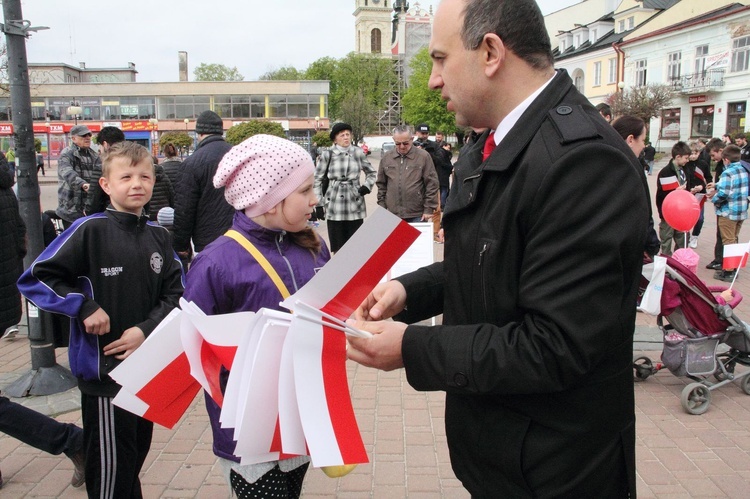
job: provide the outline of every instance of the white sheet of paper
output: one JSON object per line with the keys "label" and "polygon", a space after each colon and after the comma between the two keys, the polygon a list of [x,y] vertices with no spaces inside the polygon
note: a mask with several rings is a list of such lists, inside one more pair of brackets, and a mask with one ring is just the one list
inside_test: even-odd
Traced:
{"label": "white sheet of paper", "polygon": [[287,334],[282,350],[279,377],[279,424],[281,429],[282,443],[282,449],[283,453],[303,455],[307,454],[306,442],[297,400],[294,376],[293,355],[293,342],[291,338],[291,334]]}
{"label": "white sheet of paper", "polygon": [[282,348],[289,328],[288,324],[280,321],[268,320],[263,327],[252,367],[249,373],[249,382],[246,397],[245,412],[240,428],[241,437],[237,439],[235,454],[241,458],[243,465],[254,461],[254,456],[265,455],[270,452],[272,442],[278,419],[278,398],[280,365]]}
{"label": "white sheet of paper", "polygon": [[136,396],[122,387],[112,401],[115,405],[136,415],[143,416],[149,408],[148,404],[147,404]]}
{"label": "white sheet of paper", "polygon": [[420,234],[417,239],[409,248],[397,261],[393,266],[387,275],[389,280],[414,271],[420,268],[434,263],[433,223],[412,223],[411,226],[419,230]]}

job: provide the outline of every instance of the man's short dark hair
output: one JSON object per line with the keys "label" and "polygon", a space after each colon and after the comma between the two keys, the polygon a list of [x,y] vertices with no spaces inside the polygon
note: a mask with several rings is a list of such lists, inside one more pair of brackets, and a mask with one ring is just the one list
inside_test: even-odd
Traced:
{"label": "man's short dark hair", "polygon": [[735,163],[740,161],[741,157],[741,149],[736,145],[727,145],[722,152],[722,159],[727,159],[731,163]]}
{"label": "man's short dark hair", "polygon": [[466,0],[463,25],[461,31],[462,42],[468,50],[476,50],[487,33],[494,33],[501,39],[505,46],[535,69],[541,70],[551,68],[554,64],[549,36],[546,29],[543,16],[535,0]]}
{"label": "man's short dark hair", "polygon": [[685,156],[685,155],[689,156],[691,154],[691,150],[687,143],[682,141],[678,141],[680,142],[675,143],[671,151],[672,157],[673,159],[679,156]]}
{"label": "man's short dark hair", "polygon": [[741,139],[747,140],[746,139],[746,134],[742,132],[741,132],[734,134],[734,140]]}
{"label": "man's short dark hair", "polygon": [[125,141],[125,137],[124,132],[120,129],[116,127],[112,126],[104,126],[101,130],[97,135],[96,142],[100,145],[106,142],[111,146],[119,142]]}
{"label": "man's short dark hair", "polygon": [[607,117],[611,118],[612,116],[612,112],[611,108],[608,104],[604,103],[599,103],[601,104],[597,104],[596,109],[601,115]]}
{"label": "man's short dark hair", "polygon": [[708,142],[705,147],[709,152],[715,151],[719,151],[723,150],[726,145],[721,139],[717,138],[713,138],[708,141]]}

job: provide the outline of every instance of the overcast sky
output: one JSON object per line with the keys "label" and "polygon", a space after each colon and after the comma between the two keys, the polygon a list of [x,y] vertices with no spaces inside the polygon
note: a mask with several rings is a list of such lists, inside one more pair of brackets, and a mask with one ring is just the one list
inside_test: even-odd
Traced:
{"label": "overcast sky", "polygon": [[[32,63],[67,63],[75,66],[84,61],[88,67],[127,67],[128,62],[136,63],[137,81],[178,81],[178,51],[188,51],[189,77],[192,82],[194,68],[201,63],[220,63],[231,67],[236,66],[246,80],[253,80],[271,69],[289,65],[304,70],[312,62],[327,55],[339,59],[354,50],[354,0],[213,0],[131,0],[126,2],[55,0],[22,0],[23,17],[30,21],[32,26],[46,26],[50,28],[32,35],[27,42],[28,61]],[[537,0],[545,15],[581,0]],[[419,5],[425,9],[438,4],[438,0],[426,0]]]}

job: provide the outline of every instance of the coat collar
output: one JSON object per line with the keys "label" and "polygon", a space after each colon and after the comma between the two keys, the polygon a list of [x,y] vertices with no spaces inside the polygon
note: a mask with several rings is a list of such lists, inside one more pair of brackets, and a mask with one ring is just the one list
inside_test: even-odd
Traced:
{"label": "coat collar", "polygon": [[116,225],[124,230],[130,231],[139,228],[144,227],[149,220],[148,216],[144,212],[139,216],[129,213],[118,211],[110,204],[107,208],[105,212],[110,220],[114,221]]}
{"label": "coat collar", "polygon": [[232,228],[240,232],[250,240],[273,243],[276,241],[283,240],[287,231],[270,229],[262,226],[258,224],[248,217],[241,211],[236,211],[234,215]]}

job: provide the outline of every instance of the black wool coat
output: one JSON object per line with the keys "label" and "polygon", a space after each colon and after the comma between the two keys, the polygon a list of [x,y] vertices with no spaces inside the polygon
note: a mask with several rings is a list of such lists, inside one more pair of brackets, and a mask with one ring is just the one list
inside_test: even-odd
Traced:
{"label": "black wool coat", "polygon": [[21,297],[16,285],[18,279],[23,271],[23,258],[26,253],[26,227],[20,216],[18,200],[12,190],[14,182],[14,176],[7,161],[4,156],[0,158],[0,335],[9,327],[17,324],[22,317]]}
{"label": "black wool coat", "polygon": [[624,497],[635,492],[635,426],[632,357],[637,295],[649,209],[646,180],[635,155],[574,86],[566,72],[560,70],[484,163],[481,154],[488,132],[460,156],[444,216],[445,260],[399,278],[407,292],[406,310],[396,318],[411,322],[443,313],[443,326],[408,326],[403,339],[402,354],[408,381],[415,389],[447,391],[445,425],[453,470],[474,498]]}

